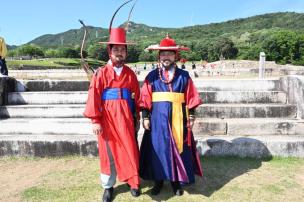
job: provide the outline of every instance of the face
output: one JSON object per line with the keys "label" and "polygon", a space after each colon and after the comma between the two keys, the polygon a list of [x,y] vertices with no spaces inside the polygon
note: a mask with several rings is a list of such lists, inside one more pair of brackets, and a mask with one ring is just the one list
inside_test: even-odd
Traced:
{"label": "face", "polygon": [[160,51],[159,55],[160,59],[160,61],[163,65],[165,67],[170,67],[175,61],[175,57],[176,55],[174,51]]}
{"label": "face", "polygon": [[127,54],[127,50],[125,45],[113,45],[110,52],[110,56],[112,61],[118,65],[122,65],[125,62]]}

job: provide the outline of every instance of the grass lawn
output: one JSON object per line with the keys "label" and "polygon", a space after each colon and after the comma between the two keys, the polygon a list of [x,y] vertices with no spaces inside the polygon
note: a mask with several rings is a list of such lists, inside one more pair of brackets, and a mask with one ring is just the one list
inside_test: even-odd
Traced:
{"label": "grass lawn", "polygon": [[[182,202],[195,201],[267,201],[271,202],[276,201],[303,201],[304,195],[304,159],[292,158],[275,158],[270,160],[252,159],[244,159],[228,157],[226,158],[202,158],[202,163],[204,171],[204,178],[197,178],[197,184],[185,187],[185,193],[182,197],[173,196],[170,185],[167,182],[159,196],[150,196],[150,190],[152,187],[152,182],[142,181],[142,194],[139,198],[134,198],[129,194],[129,189],[125,184],[117,183],[115,189],[115,201],[178,201]],[[65,202],[70,201],[77,201],[81,202],[90,201],[100,201],[101,195],[103,191],[99,183],[99,164],[97,158],[80,157],[72,156],[73,157],[53,158],[0,158],[0,170],[1,174],[0,181],[0,201],[50,201],[54,202],[59,201]]]}
{"label": "grass lawn", "polygon": [[[22,69],[22,66],[45,67],[55,68],[62,67],[72,67],[74,66],[79,68],[80,66],[80,59],[64,58],[47,58],[46,59],[42,59],[22,60],[7,60],[7,64],[9,69]],[[90,65],[100,66],[102,63],[97,60],[91,59],[89,59],[87,60]]]}

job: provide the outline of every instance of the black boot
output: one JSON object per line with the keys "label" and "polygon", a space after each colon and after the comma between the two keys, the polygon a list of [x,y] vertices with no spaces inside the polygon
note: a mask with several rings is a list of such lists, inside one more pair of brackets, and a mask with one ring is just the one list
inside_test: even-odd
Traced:
{"label": "black boot", "polygon": [[171,180],[171,184],[174,194],[178,196],[184,195],[183,194],[184,192],[179,182],[172,182]]}
{"label": "black boot", "polygon": [[163,180],[159,180],[161,181],[155,181],[154,184],[153,189],[152,187],[151,194],[154,195],[158,195],[160,192],[163,186]]}
{"label": "black boot", "polygon": [[111,188],[105,189],[104,192],[102,200],[104,202],[111,202],[113,198],[113,192],[114,190],[112,186]]}
{"label": "black boot", "polygon": [[140,196],[140,192],[139,189],[135,189],[131,188],[130,190],[131,194],[133,197],[137,197]]}

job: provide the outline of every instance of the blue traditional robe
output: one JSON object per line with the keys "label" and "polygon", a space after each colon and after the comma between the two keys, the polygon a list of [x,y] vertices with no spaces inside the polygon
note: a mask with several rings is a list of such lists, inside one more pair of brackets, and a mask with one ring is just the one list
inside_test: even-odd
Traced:
{"label": "blue traditional robe", "polygon": [[[171,83],[167,84],[161,80],[168,80],[167,76],[168,72],[164,71],[161,74],[163,79],[159,79],[159,69],[155,69],[148,74],[143,85],[141,92],[141,102],[140,107],[150,111],[151,117],[151,130],[146,130],[144,134],[140,150],[140,175],[143,179],[150,180],[163,180],[178,181],[184,183],[193,183],[195,179],[194,174],[202,176],[202,171],[192,132],[189,130],[187,117],[188,115],[187,110],[196,108],[202,103],[198,93],[188,72],[176,67],[175,75]],[[180,124],[177,131],[174,124]],[[180,113],[176,113],[176,108],[180,108]],[[180,136],[182,141],[178,140]]]}

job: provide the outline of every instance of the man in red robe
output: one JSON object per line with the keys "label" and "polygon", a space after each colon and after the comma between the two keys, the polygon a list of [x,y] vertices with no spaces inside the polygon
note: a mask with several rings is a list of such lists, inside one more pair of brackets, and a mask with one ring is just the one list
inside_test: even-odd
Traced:
{"label": "man in red robe", "polygon": [[152,195],[157,195],[161,190],[164,180],[170,181],[173,189],[174,194],[179,196],[183,194],[182,185],[194,183],[195,179],[194,174],[202,176],[202,170],[193,135],[191,131],[195,118],[195,108],[202,103],[198,93],[188,72],[177,67],[175,62],[178,58],[179,50],[189,50],[185,47],[177,46],[174,40],[167,35],[157,46],[151,46],[146,49],[151,50],[159,50],[159,61],[158,68],[150,72],[145,79],[141,93],[141,101],[140,106],[142,110],[143,121],[143,125],[146,130],[144,134],[140,150],[140,176],[144,179],[149,180],[153,180],[155,184],[152,190]]}
{"label": "man in red robe", "polygon": [[93,128],[93,133],[98,137],[98,147],[100,160],[101,182],[104,189],[103,201],[111,201],[113,198],[113,188],[117,176],[120,181],[128,183],[130,187],[132,196],[136,197],[140,195],[139,188],[140,181],[139,174],[139,152],[137,142],[135,136],[136,128],[135,124],[139,119],[139,99],[140,95],[139,84],[136,75],[128,66],[124,64],[127,56],[127,45],[131,43],[126,42],[126,34],[124,28],[112,28],[110,34],[109,42],[100,42],[106,43],[110,59],[104,67],[99,68],[94,75],[90,84],[88,98],[84,115],[92,120]]}

